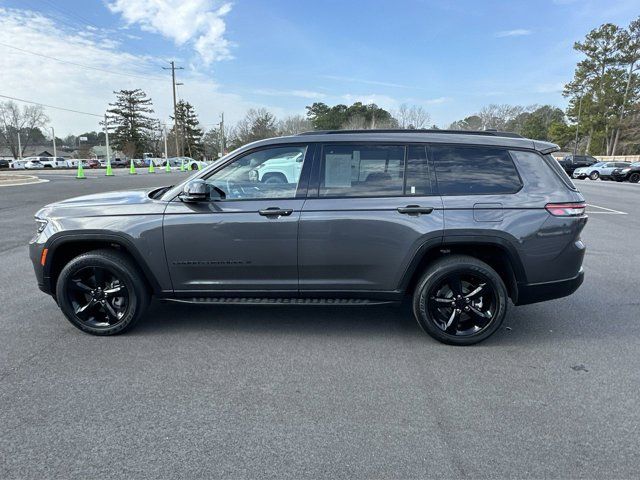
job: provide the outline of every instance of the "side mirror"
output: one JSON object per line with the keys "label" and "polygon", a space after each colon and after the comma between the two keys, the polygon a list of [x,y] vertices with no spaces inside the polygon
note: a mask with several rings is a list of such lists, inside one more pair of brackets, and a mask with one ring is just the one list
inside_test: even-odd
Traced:
{"label": "side mirror", "polygon": [[200,179],[195,179],[188,182],[184,185],[182,193],[178,197],[184,202],[192,203],[197,202],[207,201],[209,198],[207,185],[204,180]]}

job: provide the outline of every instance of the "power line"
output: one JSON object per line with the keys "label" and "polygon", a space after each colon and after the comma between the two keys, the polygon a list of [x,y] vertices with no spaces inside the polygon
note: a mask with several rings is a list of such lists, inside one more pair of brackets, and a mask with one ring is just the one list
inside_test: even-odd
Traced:
{"label": "power line", "polygon": [[36,105],[44,107],[49,108],[66,111],[74,113],[82,114],[101,118],[104,116],[92,113],[84,112],[76,110],[45,104],[37,102],[0,94],[0,98],[4,98],[17,101]]}
{"label": "power line", "polygon": [[75,66],[83,68],[102,72],[114,75],[118,75],[132,77],[136,78],[145,79],[162,80],[158,77],[146,76],[128,73],[120,72],[116,72],[101,68],[82,64],[61,59],[47,55],[31,51],[0,42],[0,46],[11,48],[21,52],[26,53],[44,58],[50,59],[58,62]]}

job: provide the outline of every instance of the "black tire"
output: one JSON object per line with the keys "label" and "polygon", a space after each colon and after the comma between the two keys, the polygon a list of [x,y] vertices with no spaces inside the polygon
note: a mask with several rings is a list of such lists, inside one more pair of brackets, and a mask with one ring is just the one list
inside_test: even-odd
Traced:
{"label": "black tire", "polygon": [[275,172],[271,172],[273,173],[269,173],[265,174],[262,180],[262,183],[269,184],[286,184],[287,182],[285,175]]}
{"label": "black tire", "polygon": [[598,179],[599,177],[600,176],[598,171],[594,171],[590,173],[589,178],[594,181]]}
{"label": "black tire", "polygon": [[633,174],[629,175],[628,179],[630,183],[636,183],[640,182],[640,173],[631,173]]}
{"label": "black tire", "polygon": [[[434,262],[426,271],[418,283],[413,296],[413,314],[424,331],[437,340],[446,344],[463,346],[475,344],[486,339],[499,329],[506,315],[508,302],[508,294],[504,282],[495,270],[485,263],[473,257],[462,255],[453,255]],[[449,278],[458,276],[461,280],[459,285],[462,295],[457,297],[451,288],[451,307],[447,306],[440,307],[440,301],[448,298],[436,300],[434,291],[441,295],[442,290],[437,290]],[[478,303],[469,302],[466,298],[475,278],[484,283],[484,294],[475,296]],[[435,316],[454,317],[453,310],[458,312],[453,331],[443,325]],[[482,310],[485,297],[488,305],[486,312],[480,311],[484,316],[480,317],[476,315],[477,309]],[[455,302],[466,302],[467,306],[462,307],[458,310]],[[481,328],[475,322],[481,318],[484,324]],[[462,328],[458,332],[458,325]]]}
{"label": "black tire", "polygon": [[[123,333],[132,327],[144,313],[149,304],[150,295],[143,276],[128,256],[118,251],[103,249],[88,252],[72,259],[62,270],[57,280],[56,293],[58,304],[69,321],[77,328],[87,333],[104,336]],[[102,272],[99,278],[110,284],[102,290],[97,272]],[[115,290],[114,286],[119,290],[110,297],[106,295],[108,290]],[[84,282],[83,277],[87,275],[93,275]],[[79,306],[86,301],[84,309]]]}

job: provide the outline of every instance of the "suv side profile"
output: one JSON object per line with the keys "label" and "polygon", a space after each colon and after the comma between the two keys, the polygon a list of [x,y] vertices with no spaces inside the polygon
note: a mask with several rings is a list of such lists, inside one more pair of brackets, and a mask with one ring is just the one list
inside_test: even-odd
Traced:
{"label": "suv side profile", "polygon": [[[470,345],[486,339],[502,325],[509,304],[522,305],[562,297],[572,293],[582,284],[585,247],[579,236],[587,221],[584,199],[551,154],[558,146],[499,132],[401,131],[323,131],[258,141],[238,149],[179,184],[156,189],[88,195],[48,205],[35,214],[39,230],[30,243],[30,255],[40,289],[53,296],[69,321],[80,330],[99,336],[125,332],[143,315],[151,297],[186,303],[223,304],[370,305],[411,299],[416,320],[429,335],[447,344]],[[268,181],[255,170],[270,163],[296,173],[279,182]]]}

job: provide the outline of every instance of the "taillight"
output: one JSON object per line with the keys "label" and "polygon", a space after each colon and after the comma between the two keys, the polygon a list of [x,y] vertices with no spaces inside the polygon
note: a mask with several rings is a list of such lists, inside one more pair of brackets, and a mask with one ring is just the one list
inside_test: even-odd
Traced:
{"label": "taillight", "polygon": [[582,202],[576,203],[550,203],[545,206],[545,209],[551,214],[555,216],[579,216],[584,215],[586,208],[586,203]]}

